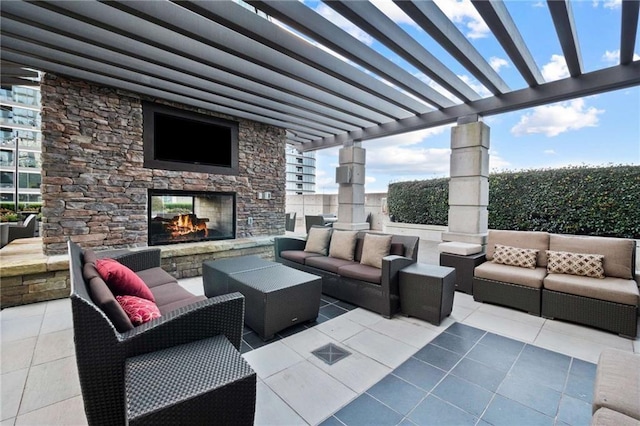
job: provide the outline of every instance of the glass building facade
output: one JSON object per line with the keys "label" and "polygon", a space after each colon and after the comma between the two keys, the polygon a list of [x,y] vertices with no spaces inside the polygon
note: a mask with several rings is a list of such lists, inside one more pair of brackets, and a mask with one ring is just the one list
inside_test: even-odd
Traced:
{"label": "glass building facade", "polygon": [[42,202],[40,187],[41,183],[41,139],[40,91],[38,86],[0,86],[0,201],[3,205],[12,204],[20,210],[28,210],[29,204]]}
{"label": "glass building facade", "polygon": [[286,153],[286,190],[287,194],[302,194],[315,193],[315,187],[316,165],[315,152],[301,152],[287,144]]}

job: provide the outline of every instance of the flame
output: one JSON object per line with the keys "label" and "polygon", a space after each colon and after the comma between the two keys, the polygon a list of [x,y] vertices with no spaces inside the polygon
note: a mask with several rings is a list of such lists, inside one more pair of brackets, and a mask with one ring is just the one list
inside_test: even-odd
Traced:
{"label": "flame", "polygon": [[[169,224],[168,229],[171,233],[171,236],[175,238],[181,236],[200,231],[204,231],[206,238],[208,235],[208,229],[205,222],[201,222],[196,219],[195,215],[187,214],[181,214],[173,218],[175,219]],[[194,224],[193,218],[196,220]]]}

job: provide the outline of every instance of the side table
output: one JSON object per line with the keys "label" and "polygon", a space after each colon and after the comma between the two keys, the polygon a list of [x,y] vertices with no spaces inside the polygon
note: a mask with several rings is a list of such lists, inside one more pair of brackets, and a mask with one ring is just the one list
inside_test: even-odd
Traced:
{"label": "side table", "polygon": [[435,325],[439,325],[444,318],[452,313],[456,272],[455,268],[419,263],[414,263],[399,271],[399,281],[400,307],[403,314],[425,320]]}
{"label": "side table", "polygon": [[469,294],[473,294],[473,279],[475,267],[485,262],[486,258],[485,253],[479,253],[467,255],[461,255],[441,252],[439,264],[442,266],[452,267],[456,269],[456,277],[455,290]]}

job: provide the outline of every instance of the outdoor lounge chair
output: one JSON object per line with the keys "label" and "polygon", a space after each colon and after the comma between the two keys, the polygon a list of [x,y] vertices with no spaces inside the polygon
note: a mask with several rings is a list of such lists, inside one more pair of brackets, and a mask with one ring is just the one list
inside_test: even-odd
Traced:
{"label": "outdoor lounge chair", "polygon": [[35,235],[37,223],[37,218],[35,214],[30,214],[27,218],[21,225],[10,225],[8,229],[8,233],[7,244],[16,239],[25,238],[33,238]]}

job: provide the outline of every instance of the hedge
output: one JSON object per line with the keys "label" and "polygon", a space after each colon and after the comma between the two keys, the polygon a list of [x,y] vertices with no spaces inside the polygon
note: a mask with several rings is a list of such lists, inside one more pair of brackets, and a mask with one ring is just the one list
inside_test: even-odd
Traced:
{"label": "hedge", "polygon": [[[490,229],[545,231],[554,233],[621,237],[640,239],[640,166],[620,165],[604,167],[577,166],[555,169],[544,169],[494,173],[489,175],[489,191],[488,224]],[[390,184],[388,192],[388,208],[393,221],[420,224],[447,225],[448,215],[448,177],[423,181],[401,182]]]}

